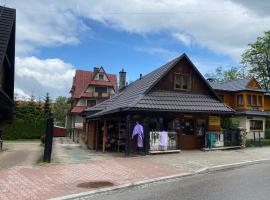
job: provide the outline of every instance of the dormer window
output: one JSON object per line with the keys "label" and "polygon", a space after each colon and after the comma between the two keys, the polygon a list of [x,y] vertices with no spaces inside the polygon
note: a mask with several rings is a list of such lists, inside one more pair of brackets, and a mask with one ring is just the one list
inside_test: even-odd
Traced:
{"label": "dormer window", "polygon": [[179,90],[188,90],[189,86],[188,81],[189,80],[187,75],[177,74],[175,74],[174,81],[174,89]]}

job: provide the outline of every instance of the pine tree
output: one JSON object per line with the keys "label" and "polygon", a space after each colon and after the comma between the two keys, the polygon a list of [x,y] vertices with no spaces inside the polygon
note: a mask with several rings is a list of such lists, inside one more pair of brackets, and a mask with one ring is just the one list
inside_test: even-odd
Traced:
{"label": "pine tree", "polygon": [[49,93],[46,93],[46,96],[45,96],[43,109],[45,117],[48,118],[52,117],[51,107]]}

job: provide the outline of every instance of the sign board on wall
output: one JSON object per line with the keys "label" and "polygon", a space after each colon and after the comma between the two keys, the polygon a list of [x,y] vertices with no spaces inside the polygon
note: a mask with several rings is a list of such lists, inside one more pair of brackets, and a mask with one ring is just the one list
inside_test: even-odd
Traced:
{"label": "sign board on wall", "polygon": [[220,117],[216,116],[209,116],[209,126],[220,126]]}
{"label": "sign board on wall", "polygon": [[208,131],[219,131],[221,129],[221,125],[220,118],[219,116],[209,116],[208,123]]}

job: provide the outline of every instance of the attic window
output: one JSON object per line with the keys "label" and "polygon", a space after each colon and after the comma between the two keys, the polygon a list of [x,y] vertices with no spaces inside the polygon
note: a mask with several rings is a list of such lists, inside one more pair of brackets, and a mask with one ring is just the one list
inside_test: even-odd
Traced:
{"label": "attic window", "polygon": [[179,74],[175,74],[174,81],[174,89],[179,90],[187,90],[189,88],[188,83],[188,76],[186,75]]}
{"label": "attic window", "polygon": [[103,74],[99,74],[99,80],[104,80],[104,75]]}

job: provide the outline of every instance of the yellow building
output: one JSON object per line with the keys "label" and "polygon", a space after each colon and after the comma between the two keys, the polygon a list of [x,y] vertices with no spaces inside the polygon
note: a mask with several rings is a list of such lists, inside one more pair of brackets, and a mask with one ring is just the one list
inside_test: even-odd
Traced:
{"label": "yellow building", "polygon": [[264,138],[265,134],[265,124],[266,118],[270,116],[270,94],[266,92],[254,78],[250,79],[240,79],[236,80],[228,81],[221,83],[214,81],[209,80],[210,84],[219,96],[222,101],[236,111],[235,118],[239,123],[239,127],[246,129],[247,133],[247,138],[252,139],[255,137],[260,137]]}

